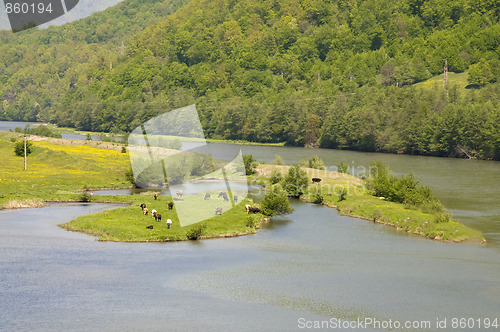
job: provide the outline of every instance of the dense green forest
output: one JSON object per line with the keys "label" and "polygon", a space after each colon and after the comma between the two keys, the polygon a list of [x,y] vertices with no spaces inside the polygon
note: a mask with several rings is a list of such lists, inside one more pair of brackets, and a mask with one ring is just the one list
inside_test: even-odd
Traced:
{"label": "dense green forest", "polygon": [[[294,0],[192,0],[186,4],[161,1],[125,1],[115,7],[80,21],[44,31],[27,31],[14,35],[7,33],[0,34],[2,58],[0,64],[1,119],[41,120],[92,131],[127,132],[146,120],[174,108],[196,103],[207,137],[265,142],[284,142],[291,145],[458,157],[469,157],[500,160],[500,2],[496,0]],[[467,88],[452,81],[431,89],[415,84],[443,74],[445,61],[450,72],[467,74]]]}

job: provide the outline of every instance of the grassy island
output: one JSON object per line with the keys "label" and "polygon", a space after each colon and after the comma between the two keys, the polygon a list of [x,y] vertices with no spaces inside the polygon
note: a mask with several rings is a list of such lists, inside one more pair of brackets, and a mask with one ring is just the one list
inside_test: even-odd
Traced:
{"label": "grassy island", "polygon": [[[485,239],[480,232],[451,219],[440,203],[435,201],[430,204],[420,206],[408,203],[404,204],[390,201],[385,197],[377,197],[364,180],[346,173],[337,172],[313,168],[301,167],[307,176],[309,183],[300,198],[307,202],[325,205],[336,209],[343,215],[360,218],[395,227],[401,231],[440,241],[460,242],[471,241],[484,243]],[[280,179],[285,177],[286,173],[290,171],[291,166],[277,165],[258,165],[258,177],[261,184],[270,185],[278,172]],[[321,181],[314,184],[310,183],[312,178],[321,179]]]}

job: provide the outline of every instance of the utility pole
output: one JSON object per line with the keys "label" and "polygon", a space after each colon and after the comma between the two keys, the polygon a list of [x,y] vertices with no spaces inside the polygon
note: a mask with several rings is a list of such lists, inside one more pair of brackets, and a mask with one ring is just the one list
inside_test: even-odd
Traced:
{"label": "utility pole", "polygon": [[444,72],[443,88],[447,86],[447,82],[448,78],[447,76],[448,72],[447,59],[445,59]]}
{"label": "utility pole", "polygon": [[443,86],[445,90],[447,95],[448,95],[448,87],[447,83],[448,79],[448,70],[447,59],[445,59],[444,71]]}
{"label": "utility pole", "polygon": [[27,141],[26,134],[24,134],[24,170],[28,169],[27,168]]}

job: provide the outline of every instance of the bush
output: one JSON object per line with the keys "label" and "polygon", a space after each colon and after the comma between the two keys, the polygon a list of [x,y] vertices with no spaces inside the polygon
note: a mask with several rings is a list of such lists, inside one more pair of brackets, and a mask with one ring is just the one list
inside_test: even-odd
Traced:
{"label": "bush", "polygon": [[274,171],[276,172],[273,172],[270,178],[270,180],[271,184],[275,184],[281,182],[283,178],[282,173],[278,171]]}
{"label": "bush", "polygon": [[261,218],[260,215],[252,214],[247,217],[247,221],[246,226],[250,228],[254,228],[254,229],[258,227],[260,223]]}
{"label": "bush", "polygon": [[340,173],[344,173],[348,174],[348,167],[349,169],[348,165],[343,162],[340,162],[337,166],[337,171]]}
{"label": "bush", "polygon": [[272,160],[271,164],[278,165],[284,165],[284,163],[282,157],[278,155],[275,155],[275,157],[273,161]]}
{"label": "bush", "polygon": [[15,131],[18,132],[23,132],[26,134],[41,136],[57,138],[62,138],[62,135],[58,133],[53,132],[47,125],[40,125],[33,128],[31,128],[28,124],[23,131],[21,128],[16,128]]}
{"label": "bush", "polygon": [[91,198],[91,196],[88,191],[88,188],[85,186],[84,186],[82,194],[80,196],[80,201],[83,202],[90,202]]}
{"label": "bush", "polygon": [[127,151],[125,146],[122,146],[121,153],[126,153]]}
{"label": "bush", "polygon": [[321,169],[325,169],[324,163],[322,159],[321,159],[316,155],[313,156],[313,157],[308,160],[307,159],[306,166],[310,168]]}
{"label": "bush", "polygon": [[435,223],[446,223],[450,221],[451,219],[450,215],[447,213],[441,213],[437,215],[435,219]]}
{"label": "bush", "polygon": [[344,188],[343,187],[339,193],[338,198],[339,196],[338,201],[339,202],[343,201],[347,199],[347,190]]}
{"label": "bush", "polygon": [[[24,155],[24,141],[18,141],[15,143],[14,150],[16,156],[20,156],[23,157]],[[32,148],[33,144],[31,141],[27,141],[26,144],[26,153],[28,156],[31,152],[32,154]]]}
{"label": "bush", "polygon": [[188,231],[186,235],[189,240],[196,240],[200,237],[201,237],[204,232],[206,228],[206,224],[205,223],[201,223],[194,226]]}
{"label": "bush", "polygon": [[322,194],[320,193],[316,193],[313,198],[313,203],[316,204],[322,204],[324,200],[324,198]]}
{"label": "bush", "polygon": [[279,185],[275,185],[270,188],[271,190],[266,194],[264,199],[261,203],[261,209],[262,213],[268,216],[278,215],[288,213],[294,210],[293,209],[289,202],[287,194]]}
{"label": "bush", "polygon": [[306,190],[308,186],[309,182],[308,176],[307,176],[306,172],[301,169],[300,165],[294,165],[289,169],[287,174],[284,180],[285,191],[291,196],[296,197],[300,197]]}
{"label": "bush", "polygon": [[253,155],[243,155],[243,160],[244,162],[246,175],[250,175],[255,174],[256,170],[254,169],[256,168],[258,164],[256,161],[253,157]]}
{"label": "bush", "polygon": [[371,165],[371,172],[369,180],[369,187],[373,190],[375,195],[384,197],[390,201],[418,206],[422,206],[426,205],[431,206],[436,209],[442,209],[439,202],[429,187],[419,184],[418,180],[416,180],[412,173],[399,178],[391,174],[388,168],[381,161]]}

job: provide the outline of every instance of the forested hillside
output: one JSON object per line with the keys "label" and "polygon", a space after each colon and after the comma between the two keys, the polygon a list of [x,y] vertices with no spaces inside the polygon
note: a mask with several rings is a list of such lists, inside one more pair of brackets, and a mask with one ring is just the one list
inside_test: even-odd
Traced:
{"label": "forested hillside", "polygon": [[69,89],[88,85],[93,81],[100,78],[105,69],[127,59],[124,55],[125,46],[133,35],[141,31],[148,26],[166,17],[182,5],[184,0],[128,0],[102,12],[96,13],[85,19],[57,27],[52,27],[42,30],[32,29],[14,34],[10,31],[0,31],[0,120],[24,120],[28,121],[49,120],[59,102]]}
{"label": "forested hillside", "polygon": [[[207,137],[267,142],[287,142],[287,144],[428,155],[470,157],[500,160],[500,64],[499,0],[329,0],[286,0],[192,0],[174,14],[138,33],[125,44],[125,53],[121,55],[119,32],[101,22],[85,20],[85,29],[79,28],[80,22],[44,33],[1,37],[11,48],[6,59],[0,60],[1,93],[4,97],[0,117],[4,119],[42,119],[81,129],[118,132],[134,129],[139,123],[165,111],[192,103],[197,103]],[[453,80],[435,90],[413,85],[443,73],[446,60],[450,72],[468,72],[467,88],[453,85]],[[53,92],[43,79],[31,78],[32,70],[23,65],[25,57],[44,58],[49,80],[64,80],[64,88]],[[60,50],[66,55],[92,63],[80,68],[70,61],[65,67],[53,50]],[[28,39],[32,46],[20,51],[14,45]],[[112,40],[107,48],[91,48],[106,39]],[[131,2],[119,4],[124,11]],[[80,29],[88,32],[78,39]]]}

